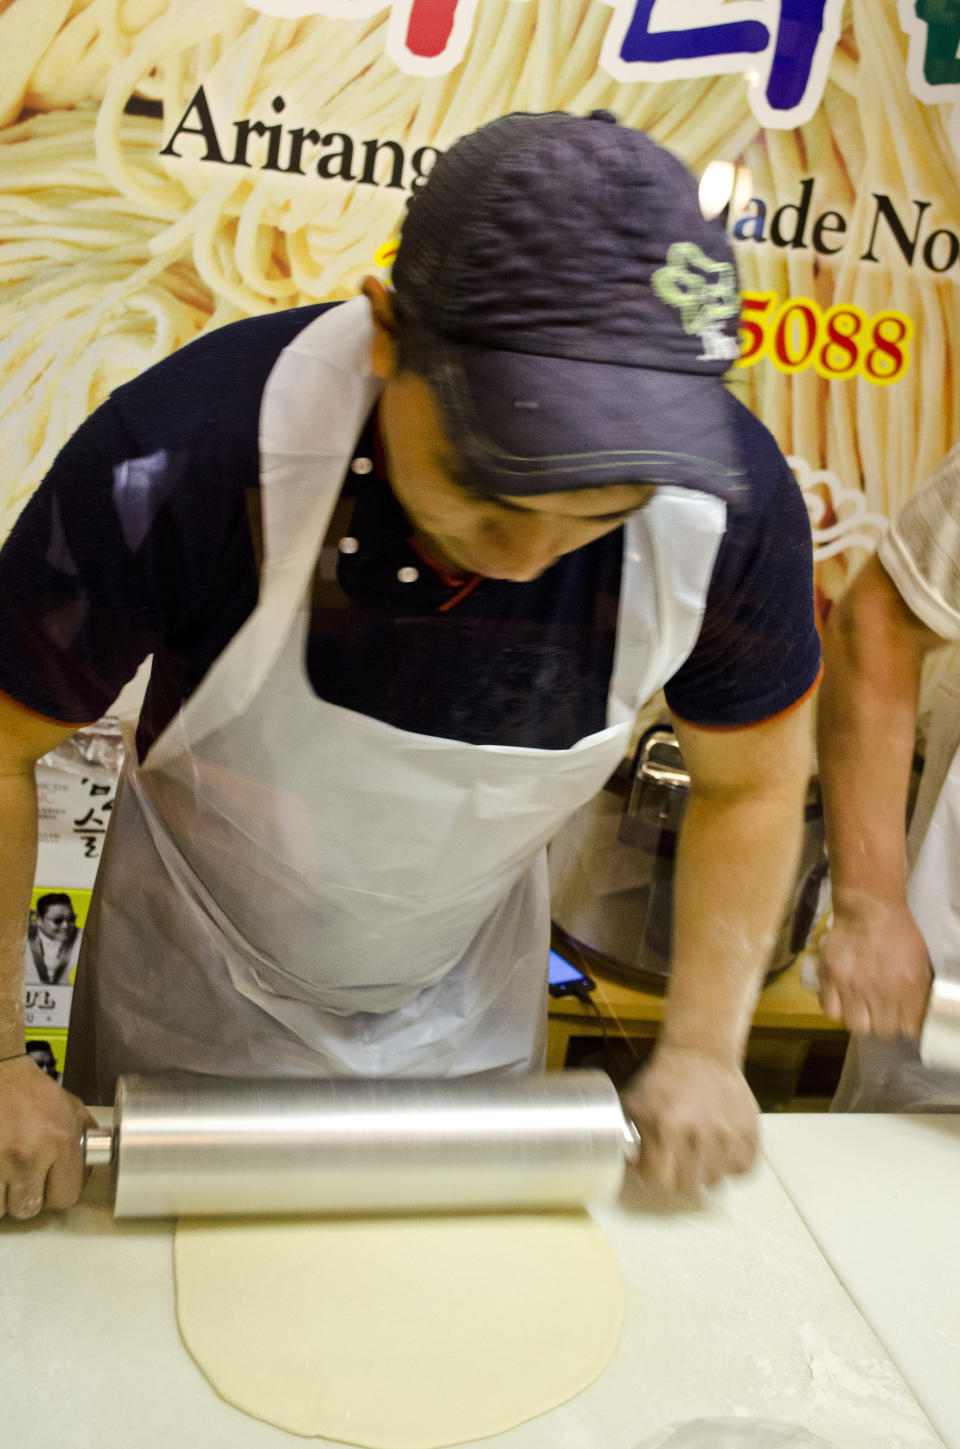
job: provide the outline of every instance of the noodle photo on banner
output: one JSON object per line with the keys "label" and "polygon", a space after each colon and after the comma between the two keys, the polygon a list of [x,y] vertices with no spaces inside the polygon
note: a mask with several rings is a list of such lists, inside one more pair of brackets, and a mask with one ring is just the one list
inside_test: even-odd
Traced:
{"label": "noodle photo on banner", "polygon": [[[958,158],[954,120],[960,80],[923,67],[933,45],[918,5],[890,0],[811,3],[823,25],[801,102],[779,122],[764,96],[786,0],[687,0],[669,5],[603,0],[264,0],[0,0],[0,445],[8,463],[0,493],[0,540],[68,437],[113,389],[202,332],[244,316],[353,295],[365,273],[387,269],[406,203],[441,149],[484,122],[512,110],[608,110],[675,151],[696,173],[731,178],[719,200],[735,247],[743,296],[743,353],[729,383],[770,428],[798,474],[814,524],[820,611],[839,595],[887,519],[911,494],[960,434],[952,351],[959,322]],[[766,52],[661,59],[673,38],[744,31],[749,24],[770,36]],[[644,60],[627,54],[639,38],[650,42]]]}

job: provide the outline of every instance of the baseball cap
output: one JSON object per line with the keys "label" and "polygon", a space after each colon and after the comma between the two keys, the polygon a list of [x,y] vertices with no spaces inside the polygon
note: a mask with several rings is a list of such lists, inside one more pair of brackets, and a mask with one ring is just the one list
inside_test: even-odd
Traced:
{"label": "baseball cap", "polygon": [[425,186],[412,196],[392,277],[400,326],[418,333],[418,364],[435,391],[451,435],[479,489],[504,495],[524,495],[628,483],[683,486],[732,500],[743,486],[743,471],[722,376],[738,353],[738,291],[732,255],[721,223],[702,217],[696,180],[679,160],[642,132],[620,125],[608,111],[595,111],[586,118],[563,112],[510,114],[459,140],[438,159]]}

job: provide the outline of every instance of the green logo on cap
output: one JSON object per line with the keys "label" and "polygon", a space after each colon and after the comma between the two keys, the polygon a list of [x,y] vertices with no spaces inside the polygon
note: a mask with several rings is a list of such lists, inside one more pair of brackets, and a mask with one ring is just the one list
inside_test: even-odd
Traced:
{"label": "green logo on cap", "polygon": [[737,340],[722,331],[720,324],[740,311],[734,267],[728,262],[720,262],[708,256],[693,242],[679,242],[671,245],[667,253],[667,263],[652,274],[651,285],[662,301],[678,309],[682,325],[687,334],[699,336],[706,346],[702,358],[737,357],[739,350]]}

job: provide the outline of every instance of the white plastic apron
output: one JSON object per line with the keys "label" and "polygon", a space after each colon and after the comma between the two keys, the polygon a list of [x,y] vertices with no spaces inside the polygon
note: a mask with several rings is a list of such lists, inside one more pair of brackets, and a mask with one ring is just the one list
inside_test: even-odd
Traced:
{"label": "white plastic apron", "polygon": [[95,1029],[76,1050],[69,1074],[74,1088],[107,1096],[117,1071],[185,1069],[229,1075],[258,1073],[437,1075],[525,1069],[543,1058],[549,914],[544,847],[561,823],[603,785],[626,751],[636,706],[674,673],[695,643],[726,510],[716,499],[682,490],[663,490],[627,525],[616,652],[606,728],[565,751],[479,746],[407,732],[317,698],[306,675],[305,650],[314,569],[356,442],[379,390],[366,365],[372,333],[367,303],[360,299],[318,317],[280,356],[264,392],[260,432],[264,557],[258,606],[138,768],[132,763],[123,780],[87,932],[88,983],[78,998]]}
{"label": "white plastic apron", "polygon": [[[912,864],[907,894],[910,910],[926,942],[935,976],[960,983],[960,679],[949,678],[940,685],[931,714],[925,764],[907,842],[908,859]],[[851,1039],[833,1110],[866,1112],[879,1111],[904,1112],[960,1111],[960,1074],[924,1067],[917,1042],[901,1039],[887,1041],[871,1037]]]}

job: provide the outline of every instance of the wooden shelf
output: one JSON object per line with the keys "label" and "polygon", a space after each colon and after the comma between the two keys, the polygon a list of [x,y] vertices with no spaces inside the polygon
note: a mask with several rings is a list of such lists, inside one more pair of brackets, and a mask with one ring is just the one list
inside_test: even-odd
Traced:
{"label": "wooden shelf", "polygon": [[[574,950],[566,941],[556,941],[557,949],[596,981],[591,1007],[575,997],[550,998],[548,1018],[548,1067],[555,1070],[565,1066],[570,1042],[573,1037],[604,1035],[625,1040],[649,1040],[656,1036],[664,1015],[665,995],[633,983],[627,973],[616,971],[586,952]],[[847,1035],[844,1027],[821,1012],[816,994],[801,985],[802,956],[761,991],[752,1021],[751,1041],[780,1042],[785,1063],[798,1071],[812,1040],[825,1037],[840,1041]]]}

